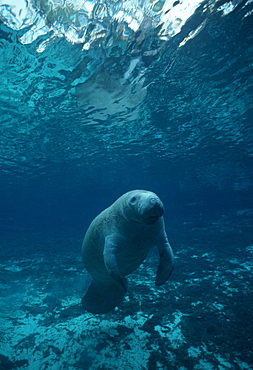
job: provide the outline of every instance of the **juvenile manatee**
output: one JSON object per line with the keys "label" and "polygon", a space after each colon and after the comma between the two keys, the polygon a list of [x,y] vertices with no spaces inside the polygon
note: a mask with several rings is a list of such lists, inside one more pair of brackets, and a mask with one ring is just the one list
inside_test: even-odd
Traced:
{"label": "juvenile manatee", "polygon": [[159,264],[157,272],[155,284],[159,286],[165,283],[169,278],[173,270],[174,262],[174,256],[165,231],[163,213],[164,215],[164,208],[163,204],[157,195],[153,192],[142,190],[134,190],[124,194],[119,198],[109,207],[104,210],[93,220],[88,229],[84,238],[82,249],[83,262],[86,269],[93,278],[82,300],[82,304],[86,310],[92,313],[107,313],[113,309],[121,303],[126,292],[126,276],[130,274],[138,268],[147,256],[149,251],[153,246],[157,246],[159,253]]}

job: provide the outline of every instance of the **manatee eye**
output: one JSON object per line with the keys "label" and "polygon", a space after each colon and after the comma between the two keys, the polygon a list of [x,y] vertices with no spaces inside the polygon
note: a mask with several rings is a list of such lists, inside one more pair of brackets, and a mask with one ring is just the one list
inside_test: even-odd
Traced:
{"label": "manatee eye", "polygon": [[130,199],[130,203],[134,204],[136,202],[137,198],[134,196]]}

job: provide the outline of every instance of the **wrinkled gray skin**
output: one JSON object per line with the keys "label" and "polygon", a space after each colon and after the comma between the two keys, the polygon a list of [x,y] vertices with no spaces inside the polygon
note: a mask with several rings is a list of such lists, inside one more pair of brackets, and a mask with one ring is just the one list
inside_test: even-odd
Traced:
{"label": "wrinkled gray skin", "polygon": [[158,268],[155,282],[157,286],[164,284],[169,278],[173,270],[174,262],[174,256],[165,231],[163,215],[164,211],[164,207],[158,196],[152,192],[141,190],[134,190],[123,195],[94,219],[87,231],[83,243],[82,252],[84,265],[87,270],[93,279],[84,296],[82,302],[83,306],[89,311],[95,313],[104,313],[108,312],[120,304],[124,297],[126,290],[126,281],[125,277],[135,271],[145,259],[149,251],[153,246],[157,246],[160,255]]}

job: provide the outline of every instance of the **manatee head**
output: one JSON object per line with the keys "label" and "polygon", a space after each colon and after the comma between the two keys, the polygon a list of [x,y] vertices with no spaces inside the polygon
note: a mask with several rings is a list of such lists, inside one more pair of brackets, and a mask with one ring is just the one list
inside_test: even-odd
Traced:
{"label": "manatee head", "polygon": [[158,196],[154,193],[149,191],[141,190],[135,190],[129,192],[125,195],[125,199],[123,213],[126,218],[136,222],[147,224],[154,224],[159,218],[163,216],[164,212],[164,208],[163,204]]}

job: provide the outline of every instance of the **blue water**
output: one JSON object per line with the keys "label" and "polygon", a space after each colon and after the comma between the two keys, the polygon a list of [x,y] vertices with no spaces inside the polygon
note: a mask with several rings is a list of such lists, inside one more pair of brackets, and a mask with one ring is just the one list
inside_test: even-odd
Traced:
{"label": "blue water", "polygon": [[[80,43],[67,38],[68,22],[63,3],[53,14],[47,2],[33,1],[34,8],[52,28],[44,34],[31,38],[33,20],[24,27],[14,26],[3,11],[9,8],[0,1],[0,62],[1,74],[0,97],[0,241],[1,245],[0,282],[0,369],[58,370],[69,369],[176,370],[253,369],[252,341],[253,193],[253,5],[251,1],[233,2],[234,8],[225,15],[220,9],[226,2],[203,2],[177,33],[165,40],[159,37],[159,27],[151,29],[144,26],[134,33],[126,27],[127,36],[119,41],[117,24],[112,23],[110,30],[113,41],[94,38],[89,50],[85,50],[80,27]],[[156,192],[164,203],[166,230],[175,255],[175,269],[168,282],[158,289],[154,284],[158,256],[153,250],[148,258],[129,278],[129,291],[120,307],[105,315],[93,315],[84,311],[81,302],[88,276],[82,266],[81,247],[84,234],[94,217],[124,193],[134,189],[146,189]],[[57,20],[62,23],[61,36],[47,42],[47,37],[59,30]],[[200,25],[201,29],[191,38]]]}

